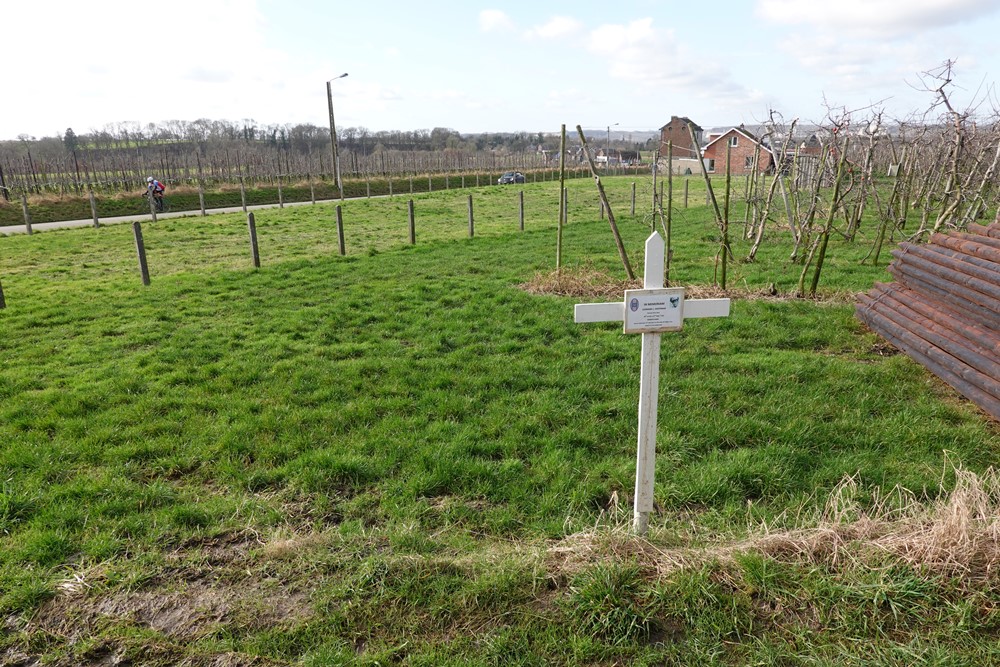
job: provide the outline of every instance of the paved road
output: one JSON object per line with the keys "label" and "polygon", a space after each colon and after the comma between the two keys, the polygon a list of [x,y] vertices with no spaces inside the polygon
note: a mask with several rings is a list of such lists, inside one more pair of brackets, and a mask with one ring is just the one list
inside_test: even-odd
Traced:
{"label": "paved road", "polygon": [[[32,223],[32,232],[93,226],[93,218],[81,220]],[[151,219],[150,214],[136,215],[100,218],[100,225],[106,225],[128,223],[135,221],[147,221]],[[158,213],[156,218],[161,219],[200,216],[200,210],[185,211]],[[27,231],[24,224],[9,226],[0,226],[0,235],[6,236],[14,234],[23,234]],[[206,209],[206,214],[213,214],[242,212],[242,206]],[[279,204],[249,205],[246,210],[278,208]],[[305,202],[287,202],[283,205],[287,207],[306,205],[313,205],[309,200]],[[332,203],[340,200],[317,200],[317,203]]]}

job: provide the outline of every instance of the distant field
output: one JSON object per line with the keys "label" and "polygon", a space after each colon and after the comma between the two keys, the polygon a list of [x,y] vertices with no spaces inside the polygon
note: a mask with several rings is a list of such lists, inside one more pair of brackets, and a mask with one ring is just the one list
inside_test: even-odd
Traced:
{"label": "distant field", "polygon": [[[149,288],[139,282],[131,229],[128,225],[0,237],[0,277],[7,303],[0,319],[0,663],[191,665],[497,665],[998,664],[999,592],[989,544],[958,563],[888,541],[914,526],[939,526],[935,505],[968,490],[952,517],[973,506],[993,509],[1000,429],[943,384],[863,330],[854,318],[850,295],[888,277],[883,266],[862,265],[868,246],[833,239],[817,302],[785,298],[800,277],[777,231],[754,262],[729,268],[735,299],[730,318],[692,321],[662,342],[656,505],[648,541],[630,537],[640,342],[614,325],[575,325],[571,306],[585,298],[530,294],[522,285],[543,283],[554,268],[558,190],[552,182],[415,196],[417,244],[408,245],[406,198],[348,201],[343,206],[347,256],[339,256],[333,205],[259,212],[261,270],[252,270],[245,217],[240,214],[163,221],[143,226],[152,278]],[[566,273],[600,272],[619,282],[624,275],[591,180],[572,181],[562,255]],[[715,272],[717,231],[694,180],[689,208],[674,208],[672,278],[679,284],[709,286]],[[632,178],[606,182],[632,264],[641,268],[652,184],[639,180],[637,216],[629,215]],[[993,524],[977,514],[966,525],[974,538]],[[474,194],[475,238],[469,238],[466,197]],[[517,192],[525,192],[525,232],[519,231]],[[930,544],[918,530],[907,545]]]}

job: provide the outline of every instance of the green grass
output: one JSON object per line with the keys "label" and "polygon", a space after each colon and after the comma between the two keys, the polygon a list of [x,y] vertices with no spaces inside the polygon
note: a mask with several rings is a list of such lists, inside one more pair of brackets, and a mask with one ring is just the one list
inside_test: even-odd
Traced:
{"label": "green grass", "polygon": [[[0,656],[39,655],[56,664],[96,664],[114,655],[141,664],[205,664],[230,651],[249,664],[463,664],[988,664],[996,659],[997,589],[922,573],[892,562],[838,567],[756,554],[716,559],[712,549],[746,538],[749,524],[785,525],[815,514],[845,474],[871,489],[902,486],[929,500],[939,496],[945,459],[980,472],[997,463],[997,427],[904,356],[883,356],[842,297],[826,302],[737,300],[728,319],[697,320],[663,339],[656,500],[651,541],[667,557],[676,550],[704,550],[692,565],[662,572],[618,544],[633,485],[639,341],[612,325],[574,325],[571,298],[529,295],[518,286],[554,266],[556,187],[526,184],[526,232],[518,231],[517,189],[492,187],[475,190],[476,236],[469,240],[465,193],[434,193],[416,198],[417,245],[408,246],[405,197],[345,203],[346,257],[339,257],[332,206],[315,206],[258,213],[262,270],[252,270],[243,215],[180,219],[143,226],[153,283],[140,285],[129,225],[0,238],[0,274],[8,306],[0,312],[0,598]],[[570,184],[570,218],[562,249],[566,264],[623,273],[590,182]],[[716,230],[704,205],[674,212],[674,280],[681,284],[709,284],[713,278]],[[883,268],[860,265],[867,247],[833,243],[821,292],[844,296],[886,278]],[[795,287],[801,266],[785,263],[788,247],[775,235],[754,264],[736,264],[732,285]],[[608,187],[633,264],[639,268],[648,220],[627,215],[630,179],[608,179]],[[592,558],[563,559],[559,548],[595,527]]]}

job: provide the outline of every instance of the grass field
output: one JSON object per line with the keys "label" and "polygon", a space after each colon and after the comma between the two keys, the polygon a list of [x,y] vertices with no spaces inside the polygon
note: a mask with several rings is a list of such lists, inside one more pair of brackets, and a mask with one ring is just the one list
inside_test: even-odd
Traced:
{"label": "grass field", "polygon": [[[416,198],[417,245],[409,246],[405,198],[351,201],[343,205],[347,256],[339,256],[332,206],[263,211],[257,217],[262,269],[252,270],[244,216],[178,219],[143,226],[153,282],[141,286],[129,225],[0,238],[0,278],[7,301],[0,323],[0,664],[404,665],[827,665],[1000,664],[1000,592],[996,571],[998,426],[907,358],[894,354],[855,321],[849,295],[887,277],[883,268],[861,265],[867,244],[832,243],[818,301],[737,298],[727,319],[695,320],[663,340],[659,405],[657,504],[647,541],[630,536],[640,341],[612,325],[575,325],[571,306],[585,298],[528,293],[554,269],[557,187],[548,183],[525,185],[526,230],[518,231],[516,188],[475,189],[475,238],[468,238],[467,193],[441,192]],[[623,272],[591,182],[573,181],[562,252],[568,275],[584,269],[622,280]],[[707,286],[713,281],[717,233],[692,181],[692,208],[674,210],[674,283]],[[793,290],[802,267],[787,264],[788,248],[777,235],[752,263],[731,267],[733,294]],[[640,267],[649,218],[628,215],[630,178],[606,181],[633,266]],[[649,183],[639,183],[640,209],[648,209]]]}

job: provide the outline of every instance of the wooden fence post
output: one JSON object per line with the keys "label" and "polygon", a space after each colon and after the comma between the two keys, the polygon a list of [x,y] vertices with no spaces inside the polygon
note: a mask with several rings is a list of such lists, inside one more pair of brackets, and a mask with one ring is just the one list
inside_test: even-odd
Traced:
{"label": "wooden fence post", "polygon": [[473,198],[471,194],[468,197],[468,220],[469,236],[471,239],[474,235],[474,227],[473,204]]}
{"label": "wooden fence post", "polygon": [[685,177],[684,184],[683,202],[683,206],[686,210],[688,207],[689,183],[689,179]]}
{"label": "wooden fence post", "polygon": [[408,202],[409,235],[409,240],[411,245],[415,245],[415,224],[414,203],[411,198]]}
{"label": "wooden fence post", "polygon": [[284,208],[283,193],[280,174],[279,174],[277,185],[279,204],[279,208]]}
{"label": "wooden fence post", "polygon": [[525,214],[524,203],[524,193],[522,189],[519,193],[519,223],[520,231],[524,231]]}
{"label": "wooden fence post", "polygon": [[336,218],[340,255],[342,256],[346,255],[343,223],[342,210],[341,205],[336,205]]}
{"label": "wooden fence post", "polygon": [[151,222],[157,222],[156,208],[155,203],[155,198],[151,190],[147,190],[147,197],[151,218]]}
{"label": "wooden fence post", "polygon": [[254,268],[259,268],[260,266],[259,252],[254,213],[250,211],[247,215],[247,221],[250,238],[252,260]]}
{"label": "wooden fence post", "polygon": [[150,283],[150,279],[144,244],[141,228],[141,223],[135,220],[132,225],[138,258],[140,272],[143,285],[148,286]]}
{"label": "wooden fence post", "polygon": [[390,198],[394,197],[393,196],[393,181],[391,175],[390,176],[388,180],[388,193]]}
{"label": "wooden fence post", "polygon": [[3,292],[2,283],[0,283],[0,309],[4,309],[6,306],[5,298]]}
{"label": "wooden fence post", "polygon": [[314,204],[316,203],[315,191],[315,187],[314,183],[311,178],[311,174],[309,175],[310,183],[310,193],[311,203]]}
{"label": "wooden fence post", "polygon": [[201,216],[207,216],[207,213],[205,203],[205,198],[204,187],[203,183],[199,180],[199,204]]}
{"label": "wooden fence post", "polygon": [[635,217],[636,193],[636,183],[633,181],[631,184],[631,215]]}
{"label": "wooden fence post", "polygon": [[240,188],[242,209],[245,214],[247,211],[246,194],[244,180],[241,174],[239,178],[240,184]]}
{"label": "wooden fence post", "polygon": [[371,193],[370,178],[368,174],[366,172],[366,198],[370,198],[371,197]]}
{"label": "wooden fence post", "polygon": [[95,229],[100,227],[96,204],[95,196],[92,189],[88,183],[88,196],[93,219],[93,224]]}
{"label": "wooden fence post", "polygon": [[33,234],[31,219],[26,198],[26,194],[22,192],[21,197],[24,222],[26,228],[26,232],[29,236]]}

